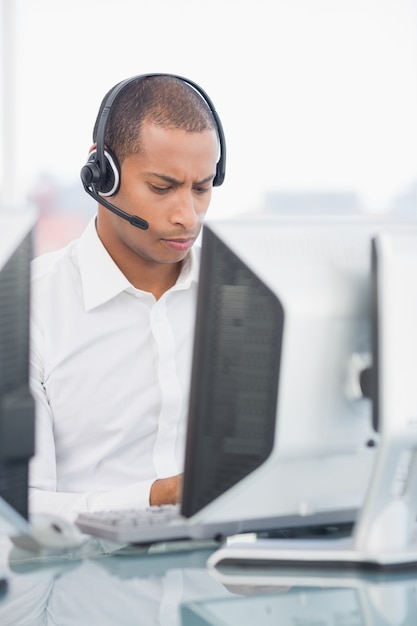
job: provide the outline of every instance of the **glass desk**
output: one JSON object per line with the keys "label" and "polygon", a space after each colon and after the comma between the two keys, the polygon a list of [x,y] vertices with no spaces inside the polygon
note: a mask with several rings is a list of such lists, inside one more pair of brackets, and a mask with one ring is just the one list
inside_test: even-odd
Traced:
{"label": "glass desk", "polygon": [[187,544],[160,545],[148,549],[131,547],[124,548],[92,538],[82,549],[61,557],[23,558],[23,553],[12,547],[8,539],[2,538],[0,542],[1,548],[0,575],[5,582],[0,590],[0,626],[36,626],[53,624],[78,626],[181,625],[180,607],[182,603],[232,595],[223,585],[213,577],[206,567],[206,561],[216,544],[197,544],[192,551]]}
{"label": "glass desk", "polygon": [[208,557],[219,545],[179,543],[148,548],[122,547],[92,538],[79,552],[60,557],[27,558],[13,547],[7,538],[0,539],[0,572],[6,581],[0,590],[0,626],[38,626],[43,625],[78,626],[246,626],[414,626],[417,622],[417,569],[393,574],[354,573],[347,571],[269,567],[231,566],[210,570],[206,565]]}
{"label": "glass desk", "polygon": [[302,626],[414,626],[417,622],[417,570],[392,573],[362,573],[339,569],[323,570],[270,567],[266,568],[236,567],[220,567],[214,575],[234,595],[189,602],[180,606],[181,626]]}

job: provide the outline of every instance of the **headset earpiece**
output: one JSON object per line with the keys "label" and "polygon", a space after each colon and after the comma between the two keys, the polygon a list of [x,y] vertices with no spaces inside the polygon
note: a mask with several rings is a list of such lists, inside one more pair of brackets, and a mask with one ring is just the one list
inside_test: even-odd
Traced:
{"label": "headset earpiece", "polygon": [[105,155],[106,177],[101,183],[98,191],[101,196],[108,197],[115,195],[119,189],[120,185],[120,170],[118,162],[115,156],[109,149],[105,149]]}
{"label": "headset earpiece", "polygon": [[[84,185],[89,185],[93,184],[100,196],[109,197],[117,193],[120,185],[120,169],[116,158],[109,149],[105,149],[104,153],[105,161],[105,169],[101,168],[97,160],[97,151],[95,148],[89,155],[88,161],[81,171],[81,178]],[[105,170],[105,175],[102,174]]]}

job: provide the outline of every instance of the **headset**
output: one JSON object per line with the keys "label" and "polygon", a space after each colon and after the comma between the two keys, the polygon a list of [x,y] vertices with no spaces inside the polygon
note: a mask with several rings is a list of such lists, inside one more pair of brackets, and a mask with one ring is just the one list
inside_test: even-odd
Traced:
{"label": "headset", "polygon": [[105,135],[111,108],[119,95],[127,86],[134,82],[157,76],[169,76],[179,79],[194,89],[201,97],[208,107],[216,125],[220,146],[220,155],[216,167],[216,171],[212,186],[219,186],[223,183],[225,176],[226,151],[224,131],[219,117],[211,100],[205,91],[196,83],[186,78],[173,74],[152,73],[131,77],[120,82],[110,91],[101,107],[101,113],[97,124],[96,147],[90,154],[87,163],[81,168],[81,178],[85,191],[102,205],[111,211],[142,230],[146,230],[149,226],[148,222],[141,218],[125,212],[111,203],[106,199],[117,193],[120,186],[120,166],[115,156],[105,146]]}

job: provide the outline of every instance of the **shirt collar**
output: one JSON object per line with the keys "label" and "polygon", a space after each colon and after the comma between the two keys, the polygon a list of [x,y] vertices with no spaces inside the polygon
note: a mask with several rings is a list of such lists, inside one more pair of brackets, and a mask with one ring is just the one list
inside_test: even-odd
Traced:
{"label": "shirt collar", "polygon": [[[114,262],[102,243],[97,233],[94,217],[89,223],[78,241],[78,257],[84,300],[85,309],[88,311],[97,307],[112,299],[123,291],[132,290],[132,285]],[[172,290],[186,289],[190,287],[192,283],[198,281],[198,270],[200,251],[196,244],[191,250],[183,265],[180,275]]]}

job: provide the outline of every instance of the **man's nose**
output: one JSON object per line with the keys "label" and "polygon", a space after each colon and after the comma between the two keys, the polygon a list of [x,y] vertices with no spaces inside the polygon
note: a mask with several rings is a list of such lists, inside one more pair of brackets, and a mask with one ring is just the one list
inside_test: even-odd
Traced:
{"label": "man's nose", "polygon": [[193,228],[198,221],[198,213],[196,209],[196,198],[195,198],[192,190],[188,189],[182,189],[177,198],[175,208],[173,212],[173,220],[175,223],[183,225],[187,229]]}

